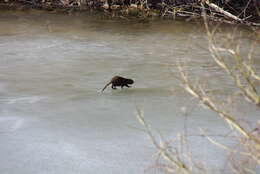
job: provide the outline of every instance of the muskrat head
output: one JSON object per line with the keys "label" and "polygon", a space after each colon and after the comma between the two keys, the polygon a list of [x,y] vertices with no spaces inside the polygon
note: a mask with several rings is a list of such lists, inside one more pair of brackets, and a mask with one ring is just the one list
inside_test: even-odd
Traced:
{"label": "muskrat head", "polygon": [[127,79],[127,84],[133,84],[135,82],[131,79]]}

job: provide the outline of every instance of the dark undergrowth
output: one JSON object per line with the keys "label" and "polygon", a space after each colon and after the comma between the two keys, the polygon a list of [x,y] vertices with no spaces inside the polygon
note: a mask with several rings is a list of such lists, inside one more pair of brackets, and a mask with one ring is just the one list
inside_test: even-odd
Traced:
{"label": "dark undergrowth", "polygon": [[202,19],[202,9],[205,9],[208,19],[226,23],[235,23],[256,26],[260,26],[260,0],[0,0],[1,8],[34,8],[47,10],[71,12],[76,11],[101,11],[112,16],[147,18],[155,17],[172,18],[180,17],[189,20]]}

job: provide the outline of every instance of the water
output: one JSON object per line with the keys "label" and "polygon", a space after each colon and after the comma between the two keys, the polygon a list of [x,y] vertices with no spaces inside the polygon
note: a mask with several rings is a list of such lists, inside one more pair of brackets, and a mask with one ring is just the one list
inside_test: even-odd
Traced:
{"label": "water", "polygon": [[[24,12],[4,11],[0,13],[0,137],[0,174],[7,174],[53,174],[61,173],[66,174],[89,173],[108,174],[159,173],[153,167],[155,159],[154,155],[156,151],[147,135],[139,129],[143,128],[138,122],[135,115],[136,107],[143,107],[146,120],[156,129],[168,138],[173,137],[187,125],[190,134],[199,134],[199,128],[214,130],[214,133],[226,133],[228,130],[225,124],[213,113],[197,106],[197,102],[184,92],[175,76],[179,74],[176,65],[178,61],[184,62],[187,69],[192,72],[191,78],[197,77],[206,80],[215,79],[208,82],[213,86],[215,93],[223,96],[229,92],[235,90],[232,83],[210,58],[210,54],[206,51],[207,43],[202,26],[195,23],[165,21],[154,21],[150,23],[141,23],[137,21],[127,21],[104,19],[83,14],[66,15],[34,11]],[[202,158],[209,163],[212,168],[222,166],[227,160],[224,150],[209,144],[199,137],[192,145],[192,150],[195,154],[202,151]],[[119,75],[134,79],[135,83],[132,88],[112,91],[109,87],[103,93],[99,92],[114,75]],[[242,116],[253,115],[251,121],[257,120],[259,110],[243,102],[240,112]],[[187,122],[181,110],[187,110],[188,118]]]}

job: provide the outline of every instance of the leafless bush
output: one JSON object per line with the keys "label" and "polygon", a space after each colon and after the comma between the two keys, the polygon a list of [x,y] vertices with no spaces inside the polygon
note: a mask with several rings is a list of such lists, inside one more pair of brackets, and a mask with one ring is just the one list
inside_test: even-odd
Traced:
{"label": "leafless bush", "polygon": [[[214,145],[225,150],[229,155],[228,169],[230,173],[241,174],[256,174],[260,167],[260,122],[252,128],[245,127],[240,121],[236,119],[238,117],[219,104],[213,96],[208,93],[209,90],[199,84],[194,84],[183,65],[184,64],[179,63],[178,68],[179,70],[181,83],[184,88],[191,96],[195,98],[206,108],[210,110],[220,117],[230,130],[236,135],[234,139],[236,146],[229,146],[219,142],[203,131],[201,135]],[[221,42],[220,38],[216,36],[217,29],[215,28],[211,30],[208,21],[206,14],[204,13],[203,17],[205,22],[205,27],[208,40],[208,49],[212,58],[216,64],[226,75],[226,77],[233,81],[233,85],[237,90],[236,94],[239,94],[241,99],[244,99],[250,103],[255,107],[260,108],[260,77],[255,67],[253,51],[260,46],[258,40],[259,34],[256,34],[255,40],[251,41],[251,46],[245,56],[240,51],[241,47],[240,42],[232,37],[225,37],[224,42]],[[190,138],[190,137],[184,134],[177,135],[173,139],[181,144],[181,147],[173,144],[168,143],[165,139],[160,136],[159,138],[154,134],[150,126],[146,122],[143,115],[143,113],[139,108],[137,116],[140,122],[145,128],[146,131],[158,151],[164,162],[163,165],[159,165],[167,173],[210,173],[207,167],[207,161],[200,162],[192,158],[192,154],[188,151],[181,151],[188,145],[186,140]],[[225,96],[228,98],[231,96]]]}

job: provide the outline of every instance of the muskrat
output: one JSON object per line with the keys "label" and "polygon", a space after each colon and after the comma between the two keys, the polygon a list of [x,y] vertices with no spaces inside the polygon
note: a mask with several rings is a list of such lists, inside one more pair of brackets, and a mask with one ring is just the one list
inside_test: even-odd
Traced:
{"label": "muskrat", "polygon": [[129,88],[130,87],[132,87],[127,85],[135,83],[134,82],[132,79],[128,79],[123,77],[118,76],[114,76],[109,83],[105,85],[106,86],[102,89],[102,93],[111,83],[112,85],[112,89],[117,89],[116,86],[121,86],[122,89],[124,86],[125,86]]}

